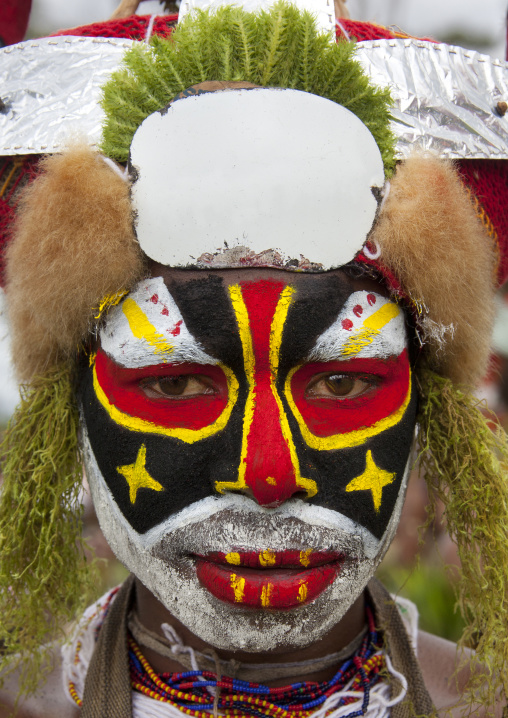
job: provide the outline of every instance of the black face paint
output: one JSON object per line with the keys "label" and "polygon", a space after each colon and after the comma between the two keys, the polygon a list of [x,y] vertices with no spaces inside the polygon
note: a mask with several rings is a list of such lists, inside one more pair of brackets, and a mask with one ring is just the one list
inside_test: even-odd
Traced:
{"label": "black face paint", "polygon": [[[241,331],[242,312],[234,302],[226,280],[216,275],[187,280],[180,274],[166,281],[183,320],[183,326],[210,358],[229,369],[237,381],[237,394],[226,424],[218,431],[188,443],[180,438],[146,430],[134,430],[123,424],[98,396],[94,366],[85,371],[80,390],[83,415],[90,443],[101,473],[113,497],[129,524],[141,534],[197,501],[216,494],[221,484],[238,485],[241,462],[247,463],[252,477],[252,461],[262,474],[264,465],[262,434],[249,433],[249,400],[252,414],[263,409],[261,369],[273,348],[272,339],[278,320],[282,331],[277,360],[276,399],[268,397],[289,429],[294,454],[290,454],[287,436],[281,448],[288,461],[297,462],[300,475],[317,487],[316,493],[306,492],[309,503],[331,509],[364,526],[378,539],[382,536],[393,513],[412,442],[416,411],[416,394],[413,390],[399,419],[385,429],[368,436],[363,443],[338,449],[318,449],[309,445],[288,399],[286,381],[291,371],[305,362],[319,338],[336,320],[355,288],[345,275],[285,275],[285,283],[278,280],[258,284],[240,283],[238,296],[243,298],[249,325]],[[131,379],[113,387],[118,397],[127,385],[141,399],[122,409],[122,415],[139,416],[138,405],[149,412],[150,402],[160,410],[171,403],[173,413],[185,405],[177,397],[144,397],[140,377],[133,390]],[[295,482],[294,489],[260,483],[274,477],[261,475],[256,486],[246,484],[260,504],[269,505],[273,497],[302,496],[297,479],[287,478]],[[173,373],[185,375],[189,364],[196,364],[189,349],[188,362],[173,362],[171,353],[151,360],[143,375],[155,381],[153,365],[163,372],[164,359]],[[112,384],[102,387],[114,407],[110,387],[121,372],[122,344],[126,342],[126,333],[118,332],[118,355],[99,357],[111,367]],[[291,301],[282,322],[276,317],[281,295],[288,284],[291,288]],[[356,480],[366,473],[370,462],[391,477],[378,481]],[[186,412],[192,414],[192,402],[196,402],[196,427],[201,417],[204,397],[185,399]],[[368,417],[369,392],[359,402],[359,412]],[[266,446],[270,446],[270,435],[278,428],[266,421]],[[325,397],[325,404],[343,412],[340,401]],[[125,477],[125,466],[142,473],[130,481]],[[379,377],[371,395],[388,391]],[[252,357],[248,358],[245,337],[251,332]],[[111,314],[106,323],[106,331],[115,323]],[[263,344],[263,321],[266,325],[266,348]],[[146,351],[150,351],[149,343],[138,338]],[[123,305],[112,311],[121,318]],[[202,364],[200,372],[207,375],[207,364]],[[144,373],[136,363],[136,377]],[[396,356],[391,363],[408,361]],[[155,337],[164,333],[155,325]],[[168,339],[177,344],[180,334]],[[365,376],[364,368],[352,374]],[[354,354],[345,364],[357,361]],[[322,398],[313,401],[319,409]],[[335,361],[332,372],[340,372]]]}

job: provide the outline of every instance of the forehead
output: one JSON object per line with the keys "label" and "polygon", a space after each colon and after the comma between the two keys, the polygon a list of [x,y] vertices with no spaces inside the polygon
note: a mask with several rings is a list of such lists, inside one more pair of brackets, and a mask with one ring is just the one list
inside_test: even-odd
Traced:
{"label": "forehead", "polygon": [[234,268],[230,269],[192,270],[171,268],[151,261],[149,268],[151,277],[161,276],[170,292],[186,285],[191,285],[194,289],[196,294],[204,298],[208,295],[212,294],[217,286],[221,286],[226,291],[228,287],[236,284],[255,283],[274,282],[292,286],[311,300],[322,301],[327,295],[338,294],[344,299],[355,291],[374,291],[383,296],[389,297],[387,289],[382,283],[368,277],[353,278],[345,270],[332,270],[325,272],[306,273],[288,271],[265,267]]}
{"label": "forehead", "polygon": [[[365,293],[374,292],[378,295],[387,296],[385,288],[379,283],[369,278],[353,279],[344,269],[317,273],[292,272],[270,268],[256,268],[213,270],[189,270],[170,268],[155,263],[150,267],[153,278],[162,278],[172,299],[178,308],[183,325],[209,354],[231,365],[241,360],[243,354],[238,332],[240,328],[239,304],[233,300],[236,286],[243,296],[240,305],[249,295],[247,323],[254,321],[258,328],[265,327],[271,334],[277,307],[286,287],[290,288],[291,296],[290,307],[284,322],[284,339],[280,348],[282,355],[290,364],[303,359],[312,349],[318,336],[334,323],[351,296],[356,292]],[[154,295],[151,301],[160,299]]]}

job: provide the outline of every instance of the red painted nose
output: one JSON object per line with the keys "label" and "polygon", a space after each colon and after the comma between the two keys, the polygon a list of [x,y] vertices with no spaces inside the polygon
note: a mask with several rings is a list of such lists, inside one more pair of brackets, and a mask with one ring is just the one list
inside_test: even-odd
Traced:
{"label": "red painted nose", "polygon": [[283,329],[293,289],[281,282],[260,281],[229,288],[238,324],[243,350],[245,371],[249,389],[244,415],[242,445],[242,456],[237,483],[226,488],[240,490],[251,496],[261,505],[267,507],[276,507],[303,490],[310,496],[317,491],[308,487],[315,484],[300,477],[298,462],[283,404],[276,391],[276,383]]}
{"label": "red painted nose", "polygon": [[290,449],[282,431],[280,411],[274,393],[269,373],[258,372],[254,397],[254,410],[250,427],[247,437],[247,451],[245,459],[245,483],[251,491],[254,498],[261,506],[276,507],[301,490],[296,484],[296,472],[292,460]]}

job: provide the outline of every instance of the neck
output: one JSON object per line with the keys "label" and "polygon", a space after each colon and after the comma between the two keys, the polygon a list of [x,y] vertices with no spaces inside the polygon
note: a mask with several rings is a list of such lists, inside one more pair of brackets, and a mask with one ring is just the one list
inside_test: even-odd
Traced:
{"label": "neck", "polygon": [[[250,653],[239,651],[215,650],[218,657],[225,661],[234,661],[244,664],[278,663],[283,664],[309,661],[338,652],[350,644],[363,629],[365,625],[365,611],[363,593],[334,628],[318,641],[306,647],[294,649],[282,646],[276,647],[270,652]],[[206,653],[214,648],[199,638],[173,616],[165,608],[140,582],[136,579],[136,612],[140,623],[147,629],[163,637],[161,623],[168,623],[175,629],[185,645],[201,653]],[[178,672],[183,670],[180,663],[143,646],[144,655],[157,673]],[[324,681],[330,679],[336,671],[336,665],[304,674],[295,668],[298,673],[298,680]],[[292,679],[286,677],[272,681],[264,681],[268,685],[274,687],[290,683]]]}

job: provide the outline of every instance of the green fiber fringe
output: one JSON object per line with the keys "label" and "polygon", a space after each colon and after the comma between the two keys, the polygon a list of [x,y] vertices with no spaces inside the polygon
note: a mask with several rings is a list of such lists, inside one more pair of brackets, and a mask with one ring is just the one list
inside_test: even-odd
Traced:
{"label": "green fiber fringe", "polygon": [[[84,559],[79,498],[83,473],[78,444],[78,416],[72,366],[61,366],[33,379],[31,384],[22,388],[22,400],[2,440],[3,484],[0,499],[0,637],[3,669],[21,668],[20,695],[34,689],[37,681],[49,668],[49,650],[41,651],[40,646],[57,637],[92,598],[97,581],[93,566]],[[423,367],[416,372],[421,400],[419,412],[421,465],[428,481],[433,510],[437,497],[444,502],[448,531],[457,544],[462,570],[457,592],[458,604],[467,626],[460,643],[476,647],[476,663],[488,672],[475,673],[468,687],[470,699],[491,706],[501,690],[508,694],[508,645],[506,623],[508,612],[508,441],[503,430],[495,424],[489,425],[480,411],[477,400],[467,391],[454,386],[452,382]]]}
{"label": "green fiber fringe", "polygon": [[125,56],[123,66],[104,87],[102,105],[107,117],[103,132],[102,151],[108,156],[122,162],[127,162],[132,138],[137,128],[148,115],[163,108],[180,92],[195,84],[208,80],[223,81],[244,81],[263,86],[284,87],[306,91],[329,99],[345,107],[357,115],[371,131],[381,151],[387,176],[391,175],[395,166],[394,139],[390,129],[390,107],[392,103],[389,90],[372,86],[359,63],[353,59],[356,44],[344,41],[337,43],[318,31],[312,14],[300,11],[290,4],[279,2],[271,9],[258,14],[249,13],[238,7],[224,7],[212,13],[201,11],[194,16],[189,16],[177,26],[170,38],[153,37],[149,45],[138,43]]}
{"label": "green fiber fringe", "polygon": [[457,604],[467,624],[459,645],[475,647],[476,653],[472,668],[483,666],[483,672],[477,671],[468,686],[469,699],[491,707],[500,691],[508,695],[508,635],[507,627],[508,605],[508,442],[506,434],[493,416],[489,423],[480,410],[479,401],[465,389],[456,388],[451,381],[423,367],[418,377],[421,400],[418,420],[420,428],[420,463],[427,480],[431,497],[430,520],[435,516],[436,499],[443,500],[448,531],[457,545],[462,568],[457,587]]}
{"label": "green fiber fringe", "polygon": [[36,377],[26,386],[21,387],[21,401],[7,429],[1,446],[3,478],[0,505],[0,663],[5,674],[20,666],[20,695],[35,689],[39,679],[50,667],[50,651],[39,648],[56,637],[61,636],[69,621],[85,608],[97,583],[94,564],[84,558],[79,494],[82,487],[82,467],[78,445],[78,415],[71,367],[63,366]]}

